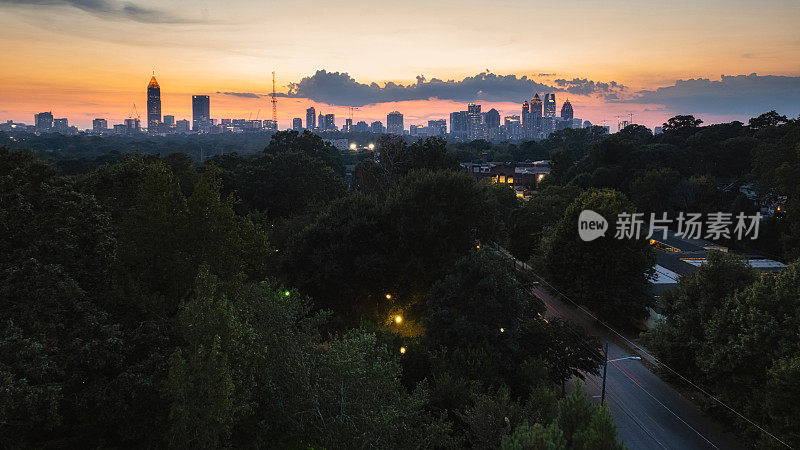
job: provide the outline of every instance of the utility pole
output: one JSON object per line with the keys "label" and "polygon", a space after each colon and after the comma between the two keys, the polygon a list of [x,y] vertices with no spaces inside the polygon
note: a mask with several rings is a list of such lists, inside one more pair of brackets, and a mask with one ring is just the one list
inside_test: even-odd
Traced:
{"label": "utility pole", "polygon": [[604,354],[603,377],[602,382],[601,401],[601,405],[603,405],[605,396],[606,384],[606,373],[608,361],[608,343],[605,343],[604,348]]}

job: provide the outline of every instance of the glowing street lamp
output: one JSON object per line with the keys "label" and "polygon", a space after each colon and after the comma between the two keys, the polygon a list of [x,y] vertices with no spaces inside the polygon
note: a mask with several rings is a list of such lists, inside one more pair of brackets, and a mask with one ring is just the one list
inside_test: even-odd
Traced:
{"label": "glowing street lamp", "polygon": [[398,324],[402,323],[403,319],[402,316],[398,315],[394,319],[397,324]]}
{"label": "glowing street lamp", "polygon": [[387,300],[391,300],[392,297],[391,294],[387,293],[386,295],[385,293],[385,297]]}
{"label": "glowing street lamp", "polygon": [[401,354],[404,354],[406,352],[406,348],[405,347],[401,347],[399,351],[400,351]]}

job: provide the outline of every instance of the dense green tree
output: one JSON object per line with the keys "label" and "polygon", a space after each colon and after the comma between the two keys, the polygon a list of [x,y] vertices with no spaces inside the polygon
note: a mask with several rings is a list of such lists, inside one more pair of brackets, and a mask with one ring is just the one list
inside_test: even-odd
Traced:
{"label": "dense green tree", "polygon": [[301,133],[293,130],[275,132],[271,137],[269,145],[265,148],[264,153],[275,155],[283,153],[303,153],[312,158],[316,158],[322,161],[329,166],[338,175],[343,176],[345,171],[341,158],[340,151],[330,143],[323,140],[320,135],[306,130]]}
{"label": "dense green tree", "polygon": [[546,228],[554,226],[563,215],[567,207],[579,193],[579,189],[574,186],[549,186],[542,189],[538,194],[511,211],[509,215],[507,229],[508,240],[507,249],[519,260],[528,261],[539,248],[542,236]]}
{"label": "dense green tree", "polygon": [[769,127],[776,127],[780,125],[786,124],[788,121],[787,116],[779,115],[776,111],[772,110],[757,117],[749,119],[749,127],[752,129],[761,129]]}
{"label": "dense green tree", "polygon": [[[546,245],[542,260],[550,281],[562,292],[574,301],[582,303],[611,320],[620,321],[645,318],[646,308],[652,302],[649,279],[655,264],[655,255],[643,238],[616,239],[613,233],[618,214],[635,212],[635,208],[625,196],[615,190],[588,190],[582,194],[568,207],[564,216],[546,239]],[[582,210],[591,210],[600,214],[609,222],[605,236],[588,242],[581,240],[578,236],[578,216]]]}
{"label": "dense green tree", "polygon": [[665,134],[673,133],[686,136],[694,132],[703,122],[702,120],[698,119],[691,115],[678,115],[671,118],[666,122],[662,124],[662,129]]}
{"label": "dense green tree", "polygon": [[707,328],[718,310],[723,306],[725,298],[743,289],[755,281],[755,273],[745,260],[733,254],[713,252],[708,256],[708,264],[702,265],[697,272],[682,276],[677,287],[666,292],[660,303],[661,311],[664,318],[646,336],[646,340],[662,361],[685,375],[699,375],[697,364],[698,353],[705,343]]}

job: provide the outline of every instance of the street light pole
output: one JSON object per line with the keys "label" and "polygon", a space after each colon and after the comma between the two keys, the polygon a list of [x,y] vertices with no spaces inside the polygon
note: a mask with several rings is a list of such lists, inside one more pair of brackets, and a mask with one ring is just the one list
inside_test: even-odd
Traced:
{"label": "street light pole", "polygon": [[603,377],[602,382],[601,401],[601,405],[604,404],[605,393],[606,389],[606,376],[607,366],[608,362],[612,362],[630,359],[635,360],[641,360],[641,357],[635,356],[630,356],[608,360],[608,343],[605,343],[604,348],[604,354]]}
{"label": "street light pole", "polygon": [[606,375],[608,360],[608,343],[605,343],[604,350],[604,354],[603,377],[602,382],[601,401],[601,405],[603,405],[605,396],[606,384]]}

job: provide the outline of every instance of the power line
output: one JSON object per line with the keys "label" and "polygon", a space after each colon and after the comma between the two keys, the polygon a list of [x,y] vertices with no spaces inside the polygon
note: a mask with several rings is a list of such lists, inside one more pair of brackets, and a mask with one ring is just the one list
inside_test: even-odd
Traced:
{"label": "power line", "polygon": [[[792,447],[768,431],[711,394],[706,391],[692,381],[685,377],[637,344],[631,341],[608,324],[600,319],[585,308],[574,301],[542,277],[529,268],[527,269],[537,278],[590,317],[604,326],[637,350],[651,356],[658,364],[664,367],[674,374],[708,397],[712,399],[775,440],[788,448]],[[673,414],[673,412],[659,401],[662,406]],[[640,387],[652,397],[655,398],[641,386]],[[625,376],[630,379],[626,374]]]}

